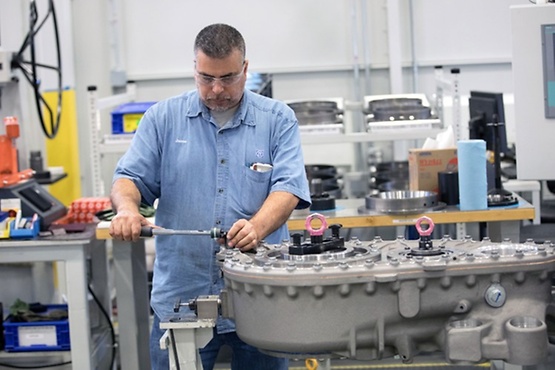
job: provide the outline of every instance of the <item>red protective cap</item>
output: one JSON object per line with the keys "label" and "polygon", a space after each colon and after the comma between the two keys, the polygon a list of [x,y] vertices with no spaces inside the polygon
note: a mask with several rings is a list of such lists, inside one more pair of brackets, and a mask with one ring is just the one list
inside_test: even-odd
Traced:
{"label": "red protective cap", "polygon": [[20,136],[19,125],[17,118],[17,117],[12,116],[8,116],[4,118],[4,123],[6,130],[6,135],[10,138],[16,138]]}

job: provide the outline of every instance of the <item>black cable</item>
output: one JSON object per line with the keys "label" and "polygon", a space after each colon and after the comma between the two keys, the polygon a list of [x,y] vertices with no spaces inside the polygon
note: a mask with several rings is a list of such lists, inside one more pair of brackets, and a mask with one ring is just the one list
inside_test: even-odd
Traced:
{"label": "black cable", "polygon": [[[59,33],[55,8],[53,0],[49,0],[48,12],[38,26],[38,14],[35,0],[31,0],[30,4],[29,25],[29,30],[18,52],[12,62],[13,66],[20,68],[25,78],[29,83],[34,91],[35,103],[42,130],[45,136],[52,139],[57,135],[60,126],[62,101],[62,90],[61,55]],[[35,37],[50,16],[52,19],[56,44],[57,66],[52,66],[40,63],[37,63],[35,53]],[[49,69],[55,71],[57,75],[58,83],[57,89],[58,101],[56,109],[56,118],[51,107],[42,96],[40,92],[40,81],[37,75],[37,67]],[[46,108],[50,121],[50,125],[47,129],[44,118],[42,107]],[[30,61],[24,60],[23,54],[28,47],[30,54]]]}
{"label": "black cable", "polygon": [[111,319],[108,313],[105,309],[100,301],[93,291],[89,283],[88,290],[91,295],[101,311],[109,326],[112,343],[112,354],[110,364],[110,369],[113,369],[116,357],[116,353],[117,343],[116,339],[115,332]]}

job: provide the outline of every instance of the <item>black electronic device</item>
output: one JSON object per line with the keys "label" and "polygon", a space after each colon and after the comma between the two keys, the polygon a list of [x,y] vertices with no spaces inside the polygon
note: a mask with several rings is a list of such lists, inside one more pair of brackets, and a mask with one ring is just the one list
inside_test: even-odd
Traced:
{"label": "black electronic device", "polygon": [[495,181],[494,186],[488,193],[488,206],[504,206],[518,204],[518,199],[513,193],[504,189],[501,180],[501,168],[500,164],[502,157],[509,153],[509,149],[507,143],[504,108],[502,93],[471,91],[469,101],[469,111],[470,115],[469,128],[469,139],[481,139],[485,141],[487,150],[493,152]]}
{"label": "black electronic device", "polygon": [[31,217],[36,213],[41,220],[41,229],[46,230],[51,223],[67,214],[67,208],[58,200],[49,193],[34,179],[30,179],[10,186],[0,188],[0,199],[6,199],[17,198],[21,200],[21,211],[23,217]]}
{"label": "black electronic device", "polygon": [[487,150],[494,151],[493,147],[495,142],[495,133],[491,123],[495,122],[498,123],[498,134],[499,152],[502,157],[509,155],[509,149],[507,143],[506,125],[503,98],[503,94],[495,92],[470,91],[469,104],[469,139],[481,139],[485,141]]}

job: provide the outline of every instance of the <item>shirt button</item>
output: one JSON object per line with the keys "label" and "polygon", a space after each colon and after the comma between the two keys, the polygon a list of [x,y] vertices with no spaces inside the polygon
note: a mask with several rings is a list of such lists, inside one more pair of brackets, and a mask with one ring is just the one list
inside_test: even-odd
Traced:
{"label": "shirt button", "polygon": [[220,162],[220,164],[225,164],[226,160],[225,162],[225,159],[221,159]]}
{"label": "shirt button", "polygon": [[219,221],[218,219],[216,222],[216,225],[220,225],[221,223],[220,219]]}
{"label": "shirt button", "polygon": [[223,193],[224,191],[224,189],[223,188],[219,188],[218,191],[219,193]]}

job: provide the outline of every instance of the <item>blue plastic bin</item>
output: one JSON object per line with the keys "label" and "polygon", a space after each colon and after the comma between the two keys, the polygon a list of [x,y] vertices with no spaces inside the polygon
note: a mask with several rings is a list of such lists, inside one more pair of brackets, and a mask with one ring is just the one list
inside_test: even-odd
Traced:
{"label": "blue plastic bin", "polygon": [[[70,350],[69,322],[68,319],[57,321],[23,322],[12,322],[10,317],[4,322],[5,352],[22,352],[45,351],[59,351]],[[48,311],[58,309],[67,310],[68,306],[64,304],[58,305],[46,305]]]}
{"label": "blue plastic bin", "polygon": [[[9,236],[12,239],[31,239],[35,238],[39,235],[40,227],[40,217],[33,223],[31,228],[15,228],[15,220],[11,221],[10,225]],[[31,218],[22,218],[27,221],[31,221]]]}
{"label": "blue plastic bin", "polygon": [[143,115],[150,107],[157,102],[131,102],[119,106],[111,112],[112,120],[112,134],[127,134],[135,132]]}

